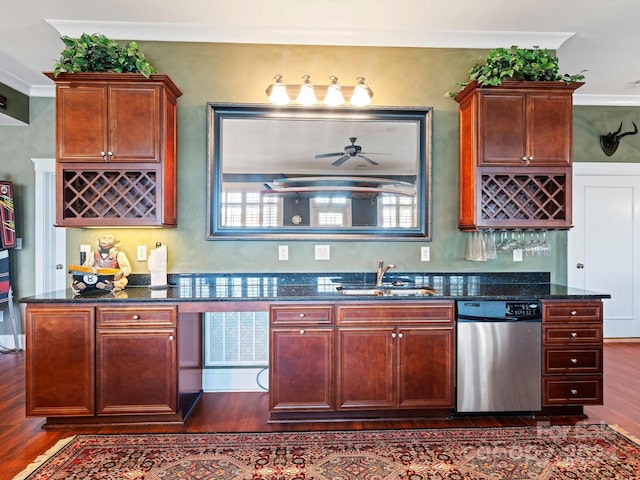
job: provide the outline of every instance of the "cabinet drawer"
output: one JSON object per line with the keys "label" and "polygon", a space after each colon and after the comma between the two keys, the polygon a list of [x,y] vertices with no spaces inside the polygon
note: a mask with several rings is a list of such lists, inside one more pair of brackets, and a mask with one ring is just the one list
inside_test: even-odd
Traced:
{"label": "cabinet drawer", "polygon": [[591,377],[555,377],[543,378],[543,405],[577,405],[592,404],[597,405],[602,404],[603,400],[602,390],[603,384],[602,377],[597,376]]}
{"label": "cabinet drawer", "polygon": [[547,323],[552,322],[602,322],[602,302],[547,302],[543,301],[543,322]]}
{"label": "cabinet drawer", "polygon": [[586,344],[601,344],[603,340],[603,329],[601,324],[592,324],[588,325],[573,325],[565,327],[555,326],[551,327],[543,326],[543,343],[546,345],[563,345]]}
{"label": "cabinet drawer", "polygon": [[544,373],[549,374],[568,373],[572,374],[581,373],[602,373],[602,349],[598,348],[591,349],[575,350],[545,349],[544,354]]}
{"label": "cabinet drawer", "polygon": [[114,327],[153,326],[170,326],[175,327],[177,324],[177,308],[174,306],[160,307],[143,306],[139,307],[97,307],[97,328]]}
{"label": "cabinet drawer", "polygon": [[310,305],[296,304],[294,305],[272,305],[270,308],[270,321],[272,325],[284,325],[333,324],[333,312],[334,310],[332,305]]}
{"label": "cabinet drawer", "polygon": [[387,322],[396,325],[406,323],[425,323],[453,324],[454,316],[454,306],[453,302],[445,302],[414,304],[408,304],[397,302],[384,304],[376,302],[375,308],[372,308],[371,304],[360,304],[338,305],[337,312],[338,323],[342,325],[354,324]]}

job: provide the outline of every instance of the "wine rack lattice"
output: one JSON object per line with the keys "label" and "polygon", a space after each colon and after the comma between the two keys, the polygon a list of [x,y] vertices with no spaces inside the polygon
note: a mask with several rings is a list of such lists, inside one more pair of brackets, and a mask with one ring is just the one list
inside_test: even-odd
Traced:
{"label": "wine rack lattice", "polygon": [[565,208],[567,192],[566,183],[566,174],[492,174],[481,175],[482,192],[482,204],[481,219],[486,220],[565,220],[567,212]]}
{"label": "wine rack lattice", "polygon": [[154,219],[156,215],[156,195],[157,183],[155,170],[148,171],[96,170],[70,171],[66,169],[63,173],[63,190],[64,201],[63,214],[65,219]]}

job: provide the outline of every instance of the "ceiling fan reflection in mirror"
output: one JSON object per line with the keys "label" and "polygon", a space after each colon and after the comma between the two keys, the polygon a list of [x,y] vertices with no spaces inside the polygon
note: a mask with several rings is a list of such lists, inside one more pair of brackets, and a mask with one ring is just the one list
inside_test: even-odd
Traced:
{"label": "ceiling fan reflection in mirror", "polygon": [[359,157],[366,161],[372,165],[379,165],[377,162],[364,155],[390,155],[387,153],[363,152],[361,146],[355,144],[357,137],[350,137],[349,140],[351,144],[344,147],[344,151],[331,153],[318,154],[313,157],[316,159],[327,158],[336,156],[340,157],[331,164],[334,166],[339,167],[349,159]]}

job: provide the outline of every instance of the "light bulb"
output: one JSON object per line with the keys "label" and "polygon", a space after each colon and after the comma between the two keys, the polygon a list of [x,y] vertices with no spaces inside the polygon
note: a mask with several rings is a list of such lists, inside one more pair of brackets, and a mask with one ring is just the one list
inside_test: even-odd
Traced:
{"label": "light bulb", "polygon": [[365,106],[371,103],[371,99],[372,93],[368,86],[365,83],[364,77],[357,77],[358,83],[354,88],[354,92],[350,100],[350,103],[355,106]]}
{"label": "light bulb", "polygon": [[331,106],[338,106],[344,104],[345,100],[341,92],[340,86],[337,83],[337,77],[331,75],[330,79],[332,83],[328,86],[327,93],[324,100],[324,103]]}
{"label": "light bulb", "polygon": [[271,91],[269,95],[269,101],[276,105],[285,105],[289,103],[290,99],[287,93],[286,86],[282,81],[282,75],[279,74],[273,77],[277,82],[271,86]]}
{"label": "light bulb", "polygon": [[313,85],[310,82],[310,76],[305,75],[302,77],[304,81],[300,88],[299,94],[296,98],[296,102],[303,105],[312,105],[318,102],[316,98]]}

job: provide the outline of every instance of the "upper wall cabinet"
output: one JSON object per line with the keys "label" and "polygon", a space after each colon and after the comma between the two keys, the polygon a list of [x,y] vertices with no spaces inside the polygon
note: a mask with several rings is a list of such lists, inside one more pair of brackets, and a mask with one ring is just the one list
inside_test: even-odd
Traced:
{"label": "upper wall cabinet", "polygon": [[540,228],[565,229],[571,227],[572,106],[572,93],[581,83],[566,84],[562,82],[527,82],[505,81],[498,87],[479,87],[474,81],[454,98],[459,104],[459,132],[460,136],[459,169],[459,228],[464,231],[472,231],[478,228]]}
{"label": "upper wall cabinet", "polygon": [[58,163],[57,172],[57,225],[72,227],[101,226],[175,226],[177,222],[176,189],[176,164],[177,98],[182,94],[167,75],[153,75],[148,79],[138,74],[96,73],[61,74],[57,77],[47,73],[56,83],[56,154]]}

